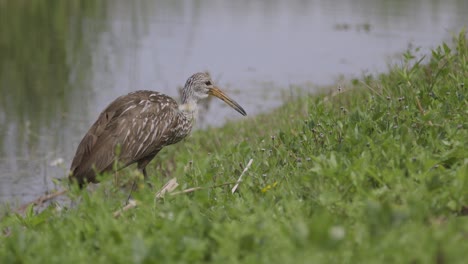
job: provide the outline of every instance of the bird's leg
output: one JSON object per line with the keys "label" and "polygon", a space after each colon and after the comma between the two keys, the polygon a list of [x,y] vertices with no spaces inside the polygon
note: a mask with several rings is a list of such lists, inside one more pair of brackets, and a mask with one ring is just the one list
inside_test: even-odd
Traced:
{"label": "bird's leg", "polygon": [[141,171],[144,177],[144,179],[147,184],[150,188],[153,188],[153,186],[149,180],[148,182],[148,175],[147,177],[146,167],[145,166],[142,170],[141,168]]}
{"label": "bird's leg", "polygon": [[[142,160],[138,162],[137,166],[138,170],[140,170],[144,177],[145,182],[146,181],[150,188],[154,187],[152,185],[148,180],[148,178],[146,170],[146,165],[151,161],[153,157],[150,157],[152,158]],[[130,192],[127,198],[126,204],[128,204],[129,200],[131,199],[131,195],[135,188],[136,188],[136,184],[137,180],[135,179],[134,178]]]}
{"label": "bird's leg", "polygon": [[138,161],[138,165],[137,166],[138,168],[142,173],[144,177],[145,182],[147,183],[150,188],[152,188],[153,187],[149,180],[146,169],[147,164],[155,157],[153,156],[151,156],[147,158],[142,160]]}
{"label": "bird's leg", "polygon": [[128,196],[125,204],[127,205],[129,202],[129,201],[131,198],[132,193],[136,186],[136,180],[133,180],[133,181],[130,192]]}
{"label": "bird's leg", "polygon": [[146,170],[146,168],[145,166],[142,170],[141,168],[141,171],[143,175],[145,180],[148,178]]}

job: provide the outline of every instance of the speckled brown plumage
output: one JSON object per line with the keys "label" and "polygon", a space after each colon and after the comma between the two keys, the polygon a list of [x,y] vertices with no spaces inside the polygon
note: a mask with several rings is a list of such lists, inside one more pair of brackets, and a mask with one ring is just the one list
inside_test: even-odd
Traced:
{"label": "speckled brown plumage", "polygon": [[212,83],[210,76],[206,73],[198,73],[191,76],[187,81],[182,94],[182,104],[178,105],[176,101],[167,95],[152,91],[137,91],[117,98],[102,112],[81,141],[78,147],[70,169],[70,179],[78,182],[81,188],[86,182],[97,182],[95,174],[113,170],[117,161],[117,169],[123,168],[136,162],[138,167],[147,178],[146,166],[163,147],[179,142],[191,132],[194,116],[197,110],[196,104],[198,100],[206,97],[210,94],[220,98],[240,113],[246,115],[245,111],[234,101],[228,97]]}

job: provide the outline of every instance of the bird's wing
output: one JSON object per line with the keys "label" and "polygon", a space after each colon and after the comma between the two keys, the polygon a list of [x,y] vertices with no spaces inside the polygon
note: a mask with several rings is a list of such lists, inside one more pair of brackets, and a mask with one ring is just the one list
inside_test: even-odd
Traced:
{"label": "bird's wing", "polygon": [[[119,160],[126,166],[136,161],[155,154],[165,146],[176,142],[180,140],[178,132],[178,124],[181,116],[177,109],[177,104],[173,105],[163,105],[151,104],[150,110],[133,117],[132,120],[120,120],[115,129],[123,132],[119,132],[120,137],[119,140],[121,151]],[[129,124],[132,128],[128,128]]]}
{"label": "bird's wing", "polygon": [[162,94],[148,91],[140,91],[119,98],[109,105],[100,115],[98,119],[90,129],[81,142],[72,163],[71,170],[76,178],[85,178],[89,181],[94,181],[94,171],[101,172],[112,169],[115,161],[119,161],[120,167],[124,167],[145,157],[156,154],[165,145],[172,143],[173,138],[178,136],[178,126],[181,116],[179,112],[177,103],[171,98]]}

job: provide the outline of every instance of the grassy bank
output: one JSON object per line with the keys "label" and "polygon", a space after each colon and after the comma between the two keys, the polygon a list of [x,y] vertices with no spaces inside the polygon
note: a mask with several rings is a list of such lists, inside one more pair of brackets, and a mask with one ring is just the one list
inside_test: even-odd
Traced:
{"label": "grassy bank", "polygon": [[[164,149],[149,167],[151,175],[156,175],[153,191],[142,184],[134,196],[139,206],[125,212],[117,219],[112,213],[121,207],[126,194],[115,190],[111,176],[93,192],[72,191],[69,196],[78,201],[75,208],[52,207],[37,215],[31,212],[23,216],[12,213],[1,220],[0,263],[80,263],[168,263],[172,262],[257,263],[414,263],[465,263],[468,250],[468,190],[467,124],[468,47],[465,36],[461,34],[452,45],[443,45],[432,52],[424,65],[409,51],[405,54],[402,65],[381,76],[367,76],[324,95],[302,97],[273,112],[219,128],[197,132],[180,144]],[[154,194],[172,177],[176,177],[180,185],[176,191],[196,186],[209,187],[229,182],[235,182],[250,158],[253,162],[235,194],[231,193],[232,185],[209,188],[185,194],[169,195],[155,201]]]}

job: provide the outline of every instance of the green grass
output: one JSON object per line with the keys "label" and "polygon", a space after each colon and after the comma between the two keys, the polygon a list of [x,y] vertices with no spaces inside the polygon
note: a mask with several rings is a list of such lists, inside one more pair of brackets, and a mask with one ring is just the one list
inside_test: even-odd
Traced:
{"label": "green grass", "polygon": [[[367,76],[349,83],[343,90],[295,99],[276,111],[224,126],[196,132],[185,141],[162,151],[150,166],[150,174],[155,175],[153,191],[142,183],[134,196],[140,206],[125,212],[119,219],[112,214],[122,206],[126,193],[116,190],[111,175],[93,192],[73,190],[70,195],[78,204],[72,208],[51,207],[36,215],[31,209],[23,216],[12,213],[4,216],[0,224],[4,234],[0,239],[0,263],[199,263],[203,262],[230,263],[465,263],[468,252],[468,187],[467,123],[468,47],[463,32],[449,45],[444,44],[433,51],[423,63],[413,50],[405,53],[402,64],[382,76]],[[177,177],[180,190],[196,186],[208,187],[236,181],[250,158],[253,162],[236,194],[231,194],[232,185],[205,189],[186,194],[166,195],[164,199],[155,201],[154,194],[172,177]],[[123,174],[133,175],[131,168]]]}

